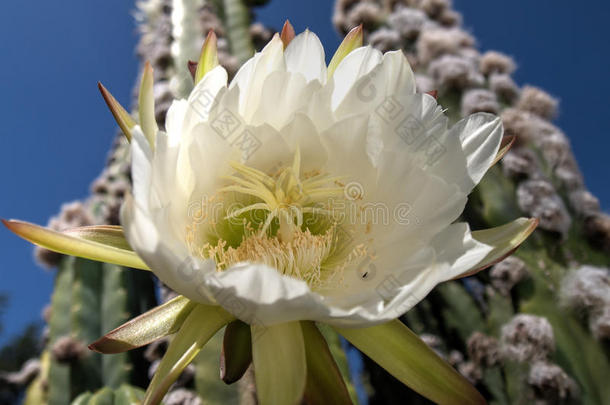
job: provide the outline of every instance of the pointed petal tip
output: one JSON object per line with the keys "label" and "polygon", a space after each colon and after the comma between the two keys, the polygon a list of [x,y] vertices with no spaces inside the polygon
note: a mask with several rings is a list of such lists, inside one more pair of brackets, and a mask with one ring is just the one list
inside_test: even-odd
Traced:
{"label": "pointed petal tip", "polygon": [[435,99],[439,98],[438,97],[438,90],[432,90],[424,93],[427,94],[431,96]]}
{"label": "pointed petal tip", "polygon": [[335,53],[332,58],[328,66],[328,78],[333,77],[332,76],[342,60],[350,53],[354,50],[363,46],[363,32],[362,23],[360,25],[354,28],[347,34]]}
{"label": "pointed petal tip", "polygon": [[199,83],[207,73],[219,65],[217,43],[217,37],[214,30],[209,30],[205,40],[202,46],[198,62],[196,65],[194,76],[194,80],[195,84]]}
{"label": "pointed petal tip", "polygon": [[105,87],[101,82],[98,82],[98,88],[107,106],[121,130],[128,140],[130,141],[132,136],[130,131],[136,124],[131,116]]}
{"label": "pointed petal tip", "polygon": [[287,19],[282,29],[280,37],[284,45],[285,49],[289,44],[295,37],[296,36],[294,28],[288,19]]}

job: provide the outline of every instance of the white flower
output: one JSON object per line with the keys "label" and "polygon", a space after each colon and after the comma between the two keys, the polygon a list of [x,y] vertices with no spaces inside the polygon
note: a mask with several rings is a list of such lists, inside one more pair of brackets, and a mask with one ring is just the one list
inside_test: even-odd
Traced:
{"label": "white flower", "polygon": [[131,140],[133,189],[121,211],[122,227],[80,227],[60,233],[20,221],[4,221],[5,225],[26,239],[54,251],[151,271],[181,295],[108,333],[89,348],[106,353],[116,353],[142,346],[167,335],[175,334],[146,393],[144,404],[158,404],[173,382],[214,334],[225,326],[223,380],[230,383],[240,378],[252,361],[260,404],[293,405],[305,395],[331,403],[351,403],[344,381],[314,321],[328,324],[403,383],[435,402],[457,404],[485,403],[478,392],[396,318],[418,303],[438,283],[472,274],[506,257],[535,229],[536,221],[521,218],[501,227],[471,232],[466,223],[457,222],[469,194],[490,167],[508,150],[510,144],[501,147],[502,127],[499,118],[489,114],[475,114],[448,128],[448,120],[432,95],[416,94],[413,73],[401,51],[382,54],[373,48],[355,46],[362,42],[361,27],[350,32],[327,67],[323,48],[317,37],[309,31],[295,37],[288,23],[283,31],[241,68],[229,85],[226,71],[217,62],[214,33],[209,34],[194,76],[196,85],[188,99],[174,101],[167,115],[164,133],[154,120],[152,72],[148,64],[143,75],[139,101],[139,126],[101,84],[99,88],[125,135]]}
{"label": "white flower", "polygon": [[328,79],[323,47],[315,34],[308,31],[297,36],[285,49],[278,36],[244,65],[228,85],[226,71],[219,65],[204,76],[186,100],[175,100],[167,115],[166,132],[157,131],[153,148],[137,126],[133,131],[133,197],[124,204],[121,219],[130,245],[164,283],[195,302],[219,305],[246,322],[267,325],[298,320],[315,320],[339,326],[363,327],[394,319],[415,305],[437,284],[482,266],[496,246],[474,239],[466,223],[457,222],[469,194],[493,162],[502,140],[501,119],[489,114],[474,114],[448,129],[448,120],[432,96],[416,93],[412,70],[401,51],[383,54],[370,47],[360,47],[347,55]]}

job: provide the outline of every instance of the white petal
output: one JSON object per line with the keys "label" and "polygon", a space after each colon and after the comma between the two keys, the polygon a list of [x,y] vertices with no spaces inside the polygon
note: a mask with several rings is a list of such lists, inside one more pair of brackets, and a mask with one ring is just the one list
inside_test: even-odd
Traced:
{"label": "white petal", "polygon": [[334,89],[331,100],[331,107],[334,111],[344,99],[348,93],[360,78],[372,71],[382,60],[382,55],[380,51],[369,46],[359,48],[353,51],[343,59],[337,68],[333,76]]}
{"label": "white petal", "polygon": [[132,130],[132,134],[131,151],[132,155],[131,170],[133,181],[133,193],[136,199],[147,208],[151,197],[150,191],[152,164],[153,155],[149,144],[139,126],[135,126]]}
{"label": "white petal", "polygon": [[157,277],[171,288],[188,297],[197,297],[197,302],[207,304],[214,303],[206,289],[205,285],[202,281],[207,273],[214,272],[216,266],[213,260],[199,260],[191,258],[187,250],[184,240],[178,239],[170,230],[162,214],[154,215],[138,206],[137,202],[127,197],[121,209],[121,220],[127,239],[144,262],[148,264]]}
{"label": "white petal", "polygon": [[302,73],[308,82],[316,80],[323,84],[326,82],[327,70],[325,60],[324,48],[316,34],[308,30],[296,36],[286,48],[285,53],[286,63],[288,72]]}
{"label": "white petal", "polygon": [[356,79],[354,83],[339,104],[332,103],[335,116],[339,119],[352,115],[378,113],[377,109],[387,100],[400,94],[400,98],[415,94],[416,87],[413,72],[407,60],[402,51],[395,51],[384,54],[382,60],[368,72]]}
{"label": "white petal", "polygon": [[302,75],[283,71],[277,71],[270,74],[265,81],[261,90],[261,102],[256,111],[252,111],[251,116],[244,116],[245,122],[251,125],[258,125],[267,124],[279,130],[293,119],[295,113],[305,110],[310,103],[315,91],[319,89],[320,85],[317,81],[313,81],[308,84]]}
{"label": "white petal", "polygon": [[[261,52],[256,54],[243,65],[236,74],[229,87],[230,89],[239,88],[239,113],[243,116],[250,116],[258,107],[261,97],[261,89],[268,75],[276,71],[285,71],[286,69],[284,57],[283,44],[279,36],[275,36]],[[262,101],[267,102],[267,100]]]}
{"label": "white petal", "polygon": [[445,142],[447,153],[439,159],[437,164],[430,169],[448,182],[457,184],[467,195],[478,184],[491,165],[498,151],[503,134],[503,129],[501,119],[493,114],[483,113],[477,113],[461,120],[448,131]]}

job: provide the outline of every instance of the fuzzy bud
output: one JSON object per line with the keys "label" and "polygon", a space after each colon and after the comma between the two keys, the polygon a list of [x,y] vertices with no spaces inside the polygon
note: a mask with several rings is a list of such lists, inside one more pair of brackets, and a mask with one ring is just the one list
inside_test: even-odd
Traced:
{"label": "fuzzy bud", "polygon": [[169,392],[166,396],[164,400],[164,405],[204,405],[203,401],[193,392],[183,388],[179,388]]}
{"label": "fuzzy bud", "polygon": [[558,100],[549,95],[549,94],[538,88],[530,86],[525,86],[522,91],[517,106],[519,109],[530,112],[546,119],[550,119],[554,118],[557,112]]}
{"label": "fuzzy bud", "polygon": [[459,373],[463,375],[467,380],[474,384],[481,380],[482,376],[482,369],[473,362],[465,362],[458,365],[458,369]]}
{"label": "fuzzy bud", "polygon": [[512,58],[506,55],[499,52],[493,51],[489,51],[484,53],[480,59],[480,64],[479,66],[482,73],[487,76],[494,74],[506,74],[510,75],[517,68]]}
{"label": "fuzzy bud", "polygon": [[485,89],[472,89],[465,92],[462,97],[461,104],[462,115],[467,116],[477,112],[486,112],[496,114],[500,108],[494,93]]}
{"label": "fuzzy bud", "polygon": [[429,68],[429,72],[439,86],[445,89],[462,89],[474,85],[481,84],[480,76],[470,61],[460,56],[449,55],[445,55],[431,62]]}
{"label": "fuzzy bud", "polygon": [[577,214],[583,217],[588,217],[597,213],[600,211],[600,203],[598,199],[590,192],[583,189],[571,191],[568,197],[571,206]]}
{"label": "fuzzy bud", "polygon": [[388,23],[391,28],[398,32],[403,39],[410,40],[415,39],[420,33],[427,19],[426,15],[420,10],[409,8],[400,7],[388,17]]}
{"label": "fuzzy bud", "polygon": [[467,344],[467,348],[470,359],[476,364],[483,367],[489,367],[494,365],[498,362],[499,356],[499,348],[498,341],[494,338],[486,335],[480,332],[474,332],[468,339]]}
{"label": "fuzzy bud", "polygon": [[540,139],[539,144],[543,155],[549,165],[553,167],[557,166],[566,160],[571,153],[570,143],[567,138],[562,132],[558,131],[551,134]]}
{"label": "fuzzy bud", "polygon": [[571,218],[562,200],[555,191],[551,183],[545,180],[539,179],[523,181],[517,188],[517,201],[520,208],[529,215],[540,220],[540,228],[545,230],[557,232],[564,236],[566,235],[571,225]]}
{"label": "fuzzy bud", "polygon": [[37,359],[30,359],[25,362],[19,371],[11,372],[6,372],[0,371],[0,386],[2,382],[4,382],[10,385],[18,387],[25,387],[31,383],[36,377],[40,373],[41,365],[40,361]]}
{"label": "fuzzy bud", "polygon": [[531,366],[527,381],[529,385],[533,387],[537,398],[544,401],[541,403],[552,404],[557,404],[569,397],[573,397],[577,390],[575,382],[557,365],[544,361],[537,361]]}
{"label": "fuzzy bud", "polygon": [[385,53],[386,52],[398,49],[402,46],[400,34],[396,31],[392,29],[380,28],[372,33],[369,38],[369,43],[374,47]]}
{"label": "fuzzy bud", "polygon": [[493,266],[490,272],[491,282],[492,286],[498,290],[502,295],[508,295],[513,287],[519,282],[528,276],[528,271],[524,262],[515,256],[510,256]]}
{"label": "fuzzy bud", "polygon": [[463,19],[460,13],[453,10],[446,9],[442,12],[437,19],[442,26],[447,27],[453,27],[461,25]]}
{"label": "fuzzy bud", "polygon": [[501,353],[504,358],[515,361],[522,362],[540,359],[545,359],[555,348],[555,342],[552,327],[546,318],[536,316],[527,314],[519,314],[512,318],[510,322],[502,327],[501,334]]}
{"label": "fuzzy bud", "polygon": [[489,86],[492,91],[501,99],[507,102],[512,103],[516,98],[519,94],[519,89],[517,85],[511,77],[507,74],[492,74],[489,78]]}
{"label": "fuzzy bud", "polygon": [[610,304],[606,302],[606,304],[602,311],[591,316],[589,324],[591,330],[593,334],[596,339],[610,339]]}
{"label": "fuzzy bud", "polygon": [[451,2],[448,0],[422,0],[420,4],[420,8],[429,16],[433,18],[439,17],[442,13],[451,7]]}
{"label": "fuzzy bud", "polygon": [[541,139],[556,132],[561,132],[556,126],[534,114],[521,110],[512,108],[508,108],[502,112],[502,119],[505,131],[505,135],[517,136],[517,142],[521,144],[529,142],[533,142],[536,146],[540,146]]}
{"label": "fuzzy bud", "polygon": [[437,86],[433,79],[428,76],[422,74],[416,73],[415,76],[415,80],[416,84],[417,92],[424,93],[436,90]]}
{"label": "fuzzy bud", "polygon": [[63,336],[56,340],[51,349],[51,353],[53,357],[57,362],[67,364],[81,360],[87,353],[87,346],[82,342],[70,336]]}
{"label": "fuzzy bud", "polygon": [[603,213],[593,215],[585,219],[584,233],[590,243],[597,248],[609,253],[610,253],[610,216]]}
{"label": "fuzzy bud", "polygon": [[562,301],[569,306],[592,309],[598,308],[601,309],[606,305],[610,305],[610,273],[608,269],[584,265],[578,269],[569,273],[564,279],[562,283],[561,292]]}
{"label": "fuzzy bud", "polygon": [[508,177],[514,178],[525,177],[532,177],[538,170],[537,158],[535,152],[528,148],[516,147],[518,148],[512,148],[503,158],[501,162],[502,164],[503,173]]}
{"label": "fuzzy bud", "polygon": [[251,25],[249,30],[255,49],[260,50],[270,41],[273,35],[273,32],[266,28],[263,24],[259,23],[255,23]]}
{"label": "fuzzy bud", "polygon": [[362,24],[364,30],[370,32],[377,28],[381,24],[382,12],[381,8],[378,4],[370,2],[360,2],[353,7],[346,15],[345,24],[347,25],[343,28],[347,31],[352,28]]}
{"label": "fuzzy bud", "polygon": [[447,29],[437,28],[435,29],[427,29],[423,30],[419,37],[416,45],[419,57],[422,63],[426,64],[444,54],[456,54],[460,48],[466,47],[470,47],[474,45],[474,39],[467,33],[457,28]]}

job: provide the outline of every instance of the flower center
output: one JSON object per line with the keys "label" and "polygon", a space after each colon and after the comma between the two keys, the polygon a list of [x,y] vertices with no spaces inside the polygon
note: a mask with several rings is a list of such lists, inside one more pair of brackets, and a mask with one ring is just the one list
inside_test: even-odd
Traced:
{"label": "flower center", "polygon": [[208,227],[194,221],[188,228],[186,239],[192,253],[202,257],[215,259],[219,272],[239,262],[262,263],[273,267],[284,274],[304,280],[313,288],[321,289],[328,285],[340,282],[344,268],[356,258],[366,255],[366,249],[362,245],[354,246],[341,214],[346,207],[344,188],[340,178],[316,172],[301,173],[301,152],[297,149],[291,164],[269,174],[237,162],[230,164],[236,172],[224,178],[229,184],[220,189],[215,197],[204,203],[205,212],[219,211],[206,216]]}

